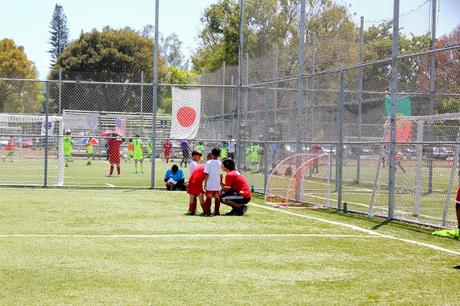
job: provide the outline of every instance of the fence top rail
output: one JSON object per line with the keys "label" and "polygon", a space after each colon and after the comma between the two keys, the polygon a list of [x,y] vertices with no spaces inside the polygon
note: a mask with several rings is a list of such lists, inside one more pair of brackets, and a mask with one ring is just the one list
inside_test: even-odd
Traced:
{"label": "fence top rail", "polygon": [[[319,72],[311,73],[304,74],[290,77],[282,78],[255,83],[249,84],[244,85],[248,87],[263,86],[268,84],[272,84],[281,82],[285,82],[294,81],[299,79],[303,79],[316,76],[338,73],[341,71],[345,72],[349,70],[366,67],[374,65],[379,64],[391,63],[392,59],[390,58],[385,58],[383,59],[375,60],[362,63],[355,64],[350,66],[333,68],[324,70]],[[434,50],[430,50],[412,53],[403,55],[399,55],[395,60],[400,60],[420,56],[434,54],[442,52],[460,49],[460,44],[456,44],[454,45],[448,46],[440,48]]]}

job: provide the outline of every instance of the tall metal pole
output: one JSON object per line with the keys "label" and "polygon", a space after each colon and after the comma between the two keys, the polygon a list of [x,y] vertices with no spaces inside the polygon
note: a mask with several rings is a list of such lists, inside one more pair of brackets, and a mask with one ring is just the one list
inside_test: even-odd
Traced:
{"label": "tall metal pole", "polygon": [[[363,67],[359,67],[358,91],[358,141],[361,142],[362,134],[362,114],[363,92]],[[359,48],[360,56],[360,63],[364,63],[364,16],[361,16],[360,21],[360,30],[359,34],[360,44]],[[361,144],[359,144],[357,150],[356,184],[360,184],[361,159]]]}
{"label": "tall metal pole", "polygon": [[156,129],[158,98],[158,68],[159,38],[159,0],[155,0],[155,24],[154,43],[153,66],[153,82],[152,86],[153,90],[152,107],[152,133],[151,137],[152,145],[152,154],[151,161],[152,159],[151,171],[151,175],[150,188],[153,189],[155,188],[155,168],[156,158],[155,160],[156,152]]}
{"label": "tall metal pole", "polygon": [[301,153],[302,122],[302,109],[304,93],[304,84],[302,75],[303,75],[305,63],[304,50],[305,52],[305,12],[306,2],[305,0],[301,0],[300,15],[300,26],[299,37],[298,60],[298,71],[297,88],[296,111],[296,152]]}
{"label": "tall metal pole", "polygon": [[396,119],[398,72],[398,60],[397,62],[399,43],[399,14],[400,4],[399,0],[394,0],[393,19],[392,55],[391,68],[391,80],[390,84],[391,98],[390,130],[390,137],[389,168],[388,191],[388,219],[394,219],[395,201],[395,174],[396,170],[395,168],[396,146]]}
{"label": "tall metal pole", "polygon": [[311,71],[310,69],[311,75],[312,75],[309,84],[310,82],[310,89],[311,89],[309,94],[307,114],[308,114],[307,123],[307,136],[308,134],[307,140],[310,141],[313,139],[313,134],[312,132],[313,128],[313,123],[312,121],[314,116],[313,115],[315,96],[315,77],[314,72],[315,74],[316,58],[316,46],[317,42],[316,39],[316,35],[313,31],[312,36],[312,54]]}
{"label": "tall metal pole", "polygon": [[[274,75],[273,73],[274,80],[277,80],[279,77],[279,47],[278,43],[275,47],[275,52],[274,57],[275,55],[274,70]],[[274,95],[274,114],[273,123],[276,123],[277,121],[278,105],[278,82],[274,83],[275,88]]]}
{"label": "tall metal pole", "polygon": [[341,68],[339,76],[339,97],[338,120],[338,138],[337,155],[336,168],[337,174],[336,185],[338,196],[338,210],[342,210],[342,187],[343,183],[342,179],[343,175],[343,136],[344,114],[344,72]]}
{"label": "tall metal pole", "polygon": [[[304,53],[305,49],[305,18],[306,0],[301,0],[300,13],[300,25],[299,38],[298,61],[299,62],[298,69],[297,89],[296,112],[296,151],[299,155],[302,151],[301,145],[302,135],[302,113],[304,93],[304,84],[302,75],[303,75],[305,63]],[[296,181],[296,187],[295,198],[298,203],[304,197],[300,193],[301,188],[300,187],[301,179],[297,178]],[[296,163],[296,168],[300,167],[300,159]]]}
{"label": "tall metal pole", "polygon": [[59,77],[58,98],[58,113],[61,117],[62,113],[62,68],[60,68],[59,71]]}
{"label": "tall metal pole", "polygon": [[49,121],[49,85],[47,81],[45,84],[45,142],[44,173],[44,180],[43,187],[47,187],[48,185],[48,169],[49,143],[49,138],[48,140],[49,134],[49,127],[48,129]]}
{"label": "tall metal pole", "polygon": [[264,100],[264,128],[263,139],[264,143],[263,156],[263,161],[264,181],[264,192],[266,195],[268,180],[268,168],[269,170],[268,163],[268,140],[269,120],[269,84],[265,85]]}
{"label": "tall metal pole", "polygon": [[140,96],[140,104],[141,122],[141,133],[143,136],[144,130],[144,112],[143,108],[144,100],[144,71],[141,71],[141,77]]}
{"label": "tall metal pole", "polygon": [[241,167],[241,157],[239,153],[242,152],[241,132],[242,98],[243,74],[243,55],[244,33],[243,28],[244,6],[244,0],[239,0],[239,39],[238,62],[238,80],[237,103],[237,115],[236,134],[237,132],[236,139],[237,142],[236,149],[237,154],[236,159],[236,165],[238,169]]}
{"label": "tall metal pole", "polygon": [[[435,55],[433,52],[430,57],[430,72],[429,70],[430,78],[430,115],[433,115],[435,111],[436,74],[436,66]],[[430,46],[431,50],[436,50],[436,16],[437,0],[431,0],[432,7],[431,26],[431,39]],[[428,193],[432,193],[433,175],[433,159],[432,148],[430,148],[428,156]],[[430,141],[433,134],[433,124],[429,124],[429,129]]]}
{"label": "tall metal pole", "polygon": [[224,133],[224,129],[225,111],[225,93],[226,87],[225,89],[226,79],[226,64],[227,63],[223,62],[222,67],[222,92],[221,111],[221,139],[224,140],[225,138]]}

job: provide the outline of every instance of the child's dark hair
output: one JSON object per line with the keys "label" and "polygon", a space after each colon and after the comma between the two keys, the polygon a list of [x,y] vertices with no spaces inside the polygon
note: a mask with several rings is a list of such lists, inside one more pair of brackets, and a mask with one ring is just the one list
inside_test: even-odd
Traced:
{"label": "child's dark hair", "polygon": [[201,153],[197,151],[193,151],[191,155],[192,155],[192,157],[196,155],[202,156],[202,153]]}
{"label": "child's dark hair", "polygon": [[220,152],[222,151],[218,148],[213,148],[211,152],[212,155],[216,157],[220,157]]}
{"label": "child's dark hair", "polygon": [[137,134],[134,136],[137,138],[141,137]]}
{"label": "child's dark hair", "polygon": [[231,171],[235,170],[235,163],[232,159],[228,158],[223,161],[223,165],[227,170]]}
{"label": "child's dark hair", "polygon": [[131,137],[128,141],[128,142],[132,142],[133,140]]}
{"label": "child's dark hair", "polygon": [[171,169],[172,171],[172,172],[176,173],[179,169],[180,168],[176,165],[173,165]]}

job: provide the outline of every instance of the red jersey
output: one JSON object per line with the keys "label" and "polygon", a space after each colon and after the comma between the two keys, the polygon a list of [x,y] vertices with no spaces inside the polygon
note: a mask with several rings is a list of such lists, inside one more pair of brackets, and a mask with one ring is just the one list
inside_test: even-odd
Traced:
{"label": "red jersey", "polygon": [[457,192],[456,199],[456,203],[459,204],[460,204],[460,187],[459,185]]}
{"label": "red jersey", "polygon": [[170,152],[171,150],[172,144],[170,142],[166,142],[165,144],[164,142],[164,152]]}
{"label": "red jersey", "polygon": [[7,151],[14,151],[14,143],[12,138],[11,137],[8,141],[6,148]]}
{"label": "red jersey", "polygon": [[240,193],[243,198],[251,198],[251,192],[246,180],[245,179],[238,171],[234,170],[227,173],[224,186],[229,188],[233,191]]}
{"label": "red jersey", "polygon": [[119,139],[109,139],[108,143],[109,155],[109,161],[112,163],[119,163],[120,161],[120,147],[123,142],[123,140]]}
{"label": "red jersey", "polygon": [[202,193],[203,189],[203,183],[205,179],[205,175],[204,170],[205,170],[205,166],[203,163],[202,165],[198,165],[194,170],[190,177],[187,190],[187,193],[197,196]]}

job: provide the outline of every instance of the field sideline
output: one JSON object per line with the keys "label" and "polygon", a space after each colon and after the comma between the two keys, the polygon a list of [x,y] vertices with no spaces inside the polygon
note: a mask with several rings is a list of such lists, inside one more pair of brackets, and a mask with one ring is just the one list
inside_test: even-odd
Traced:
{"label": "field sideline", "polygon": [[455,284],[460,276],[460,241],[432,237],[429,229],[407,224],[325,210],[295,209],[279,209],[265,206],[261,200],[255,199],[247,215],[240,217],[217,217],[209,218],[185,216],[187,198],[186,193],[142,190],[66,190],[18,188],[1,188],[0,223],[0,304],[288,304],[458,304]]}

